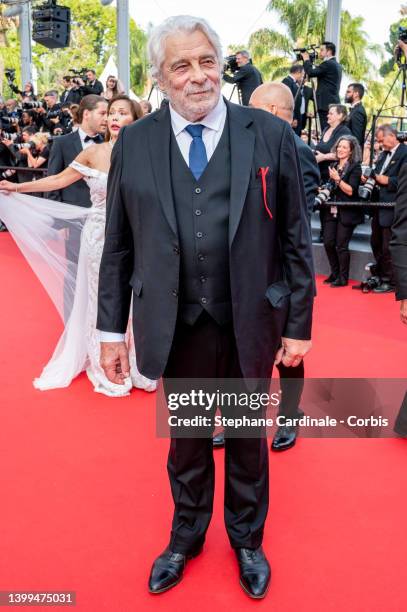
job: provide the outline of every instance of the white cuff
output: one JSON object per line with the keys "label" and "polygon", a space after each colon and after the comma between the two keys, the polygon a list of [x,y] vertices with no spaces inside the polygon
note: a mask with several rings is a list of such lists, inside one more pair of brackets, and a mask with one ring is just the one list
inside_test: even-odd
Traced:
{"label": "white cuff", "polygon": [[125,334],[119,333],[100,331],[99,329],[99,336],[100,342],[121,342],[125,340]]}

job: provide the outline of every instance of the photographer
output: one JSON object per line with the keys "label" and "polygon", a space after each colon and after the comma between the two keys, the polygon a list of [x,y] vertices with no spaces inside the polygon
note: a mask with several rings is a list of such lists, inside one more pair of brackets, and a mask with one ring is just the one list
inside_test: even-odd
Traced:
{"label": "photographer", "polygon": [[[403,164],[407,162],[407,146],[397,140],[398,131],[389,125],[384,125],[379,127],[383,134],[383,150],[378,159],[375,170],[376,191],[375,198],[377,202],[395,202],[397,193],[399,171]],[[394,291],[395,283],[394,274],[389,246],[391,237],[391,229],[394,219],[394,212],[393,208],[376,207],[373,210],[372,221],[371,247],[376,260],[375,273],[380,279],[380,285],[373,289],[373,293],[385,293]]]}
{"label": "photographer", "polygon": [[21,96],[22,100],[22,102],[25,102],[36,101],[36,97],[34,92],[34,88],[33,84],[29,82],[24,86],[24,90],[20,91],[17,86],[13,83],[10,82],[9,85],[12,91],[17,94]]}
{"label": "photographer", "polygon": [[254,90],[263,83],[262,77],[260,71],[251,63],[249,51],[243,50],[236,53],[236,62],[238,69],[234,71],[233,75],[223,74],[224,81],[231,84],[237,84],[240,96],[241,102],[245,107],[249,105],[250,98]]}
{"label": "photographer", "polygon": [[308,52],[302,52],[301,54],[304,61],[304,69],[306,73],[310,78],[317,77],[318,81],[316,92],[316,96],[320,121],[322,131],[327,126],[327,120],[328,110],[331,104],[338,104],[340,101],[339,93],[342,75],[342,67],[336,60],[335,54],[336,50],[335,44],[327,41],[322,43],[319,54],[323,61],[317,66],[313,66]]}
{"label": "photographer", "polygon": [[[324,246],[330,265],[331,273],[324,283],[336,288],[348,285],[350,261],[349,243],[352,237],[354,230],[358,224],[363,223],[364,217],[363,211],[360,207],[344,206],[332,206],[327,208],[324,218]],[[358,200],[358,189],[362,173],[361,166],[361,150],[356,138],[352,134],[340,138],[333,147],[332,152],[338,160],[329,169],[330,185],[331,189],[330,202],[350,202]]]}
{"label": "photographer", "polygon": [[30,142],[35,146],[28,146],[31,144],[27,142],[27,146],[20,149],[20,155],[27,155],[27,166],[30,168],[47,168],[50,151],[48,146],[49,140],[49,134],[42,132],[33,135]]}
{"label": "photographer", "polygon": [[302,65],[298,64],[295,64],[290,68],[289,75],[282,80],[282,83],[289,87],[294,99],[295,104],[294,109],[294,116],[292,124],[292,127],[295,133],[300,136],[302,131],[303,117],[306,111],[306,102],[304,96],[304,69]]}
{"label": "photographer", "polygon": [[86,84],[82,79],[78,78],[78,82],[81,86],[82,97],[91,94],[102,96],[103,92],[103,86],[100,81],[96,79],[96,74],[95,70],[91,69],[86,71]]}
{"label": "photographer", "polygon": [[61,105],[70,104],[79,104],[81,100],[82,96],[79,85],[75,84],[75,79],[69,76],[64,76],[62,79],[62,83],[64,90],[60,97],[60,101]]}
{"label": "photographer", "polygon": [[44,101],[46,105],[46,108],[42,107],[37,109],[37,112],[42,122],[41,131],[47,131],[53,134],[54,130],[57,126],[60,127],[60,116],[62,111],[61,106],[58,102],[58,94],[56,90],[51,90],[46,92],[44,96]]}
{"label": "photographer", "polygon": [[363,152],[367,122],[367,115],[364,107],[362,103],[362,99],[366,90],[363,85],[359,83],[353,83],[348,86],[345,96],[345,103],[351,105],[351,109],[348,118],[347,124],[352,134],[356,137]]}

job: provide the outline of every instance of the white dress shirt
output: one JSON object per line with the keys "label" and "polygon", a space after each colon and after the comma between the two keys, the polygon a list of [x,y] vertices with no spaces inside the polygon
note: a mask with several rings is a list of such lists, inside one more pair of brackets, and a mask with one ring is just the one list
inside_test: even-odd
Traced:
{"label": "white dress shirt", "polygon": [[85,139],[88,135],[80,126],[77,131],[78,131],[79,135],[81,140],[82,148],[85,149],[95,144],[92,140],[87,140],[89,141],[85,142]]}
{"label": "white dress shirt", "polygon": [[[203,119],[196,123],[204,126],[202,133],[202,137],[206,150],[208,162],[213,154],[221,138],[227,115],[227,107],[221,95],[217,104],[213,110]],[[184,129],[192,123],[180,115],[170,104],[169,106],[172,130],[185,162],[189,167],[189,151],[192,140],[191,135]],[[117,342],[124,341],[126,335],[110,332],[100,331],[100,342]]]}
{"label": "white dress shirt", "polygon": [[400,143],[398,143],[394,148],[390,150],[390,155],[387,156],[385,161],[380,171],[381,176],[382,175],[390,164],[391,161],[396,151],[400,145]]}

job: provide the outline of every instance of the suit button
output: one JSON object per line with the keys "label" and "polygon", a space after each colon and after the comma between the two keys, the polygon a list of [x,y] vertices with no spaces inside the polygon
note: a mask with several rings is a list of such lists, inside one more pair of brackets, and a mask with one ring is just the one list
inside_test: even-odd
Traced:
{"label": "suit button", "polygon": [[196,211],[195,209],[195,214],[196,216],[200,216],[202,213],[203,212],[199,209],[197,209]]}
{"label": "suit button", "polygon": [[180,252],[180,250],[178,246],[174,246],[173,248],[173,252],[178,255]]}
{"label": "suit button", "polygon": [[202,191],[202,189],[198,187],[195,189],[195,193],[198,194],[200,194]]}
{"label": "suit button", "polygon": [[197,232],[196,235],[197,238],[201,238],[203,237],[203,233],[201,232]]}
{"label": "suit button", "polygon": [[206,304],[207,303],[207,299],[204,297],[201,298],[201,303],[204,304]]}
{"label": "suit button", "polygon": [[200,282],[203,283],[205,283],[207,279],[205,278],[207,277],[201,276],[200,278]]}
{"label": "suit button", "polygon": [[175,289],[172,290],[172,294],[174,297],[178,297],[178,291]]}
{"label": "suit button", "polygon": [[203,254],[201,253],[199,253],[198,256],[197,255],[199,261],[203,261],[205,258]]}

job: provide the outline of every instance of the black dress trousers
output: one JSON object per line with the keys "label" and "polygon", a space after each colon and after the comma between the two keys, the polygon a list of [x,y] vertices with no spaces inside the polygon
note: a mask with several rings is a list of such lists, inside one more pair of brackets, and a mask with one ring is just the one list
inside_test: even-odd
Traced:
{"label": "black dress trousers", "polygon": [[[211,429],[206,437],[182,438],[172,432],[167,466],[174,504],[174,511],[170,544],[171,550],[185,555],[202,547],[212,514],[215,478]],[[225,430],[225,472],[224,517],[227,531],[232,547],[256,548],[261,545],[268,508],[268,450],[265,430],[259,430],[257,436],[248,438],[229,437]],[[222,379],[242,379],[232,322],[221,326],[205,311],[193,325],[189,325],[181,319],[178,321],[171,351],[163,378],[165,393],[185,391],[188,385],[183,379],[217,379],[212,384],[212,390],[222,388]],[[238,405],[222,409],[222,415],[229,417],[239,415]]]}

